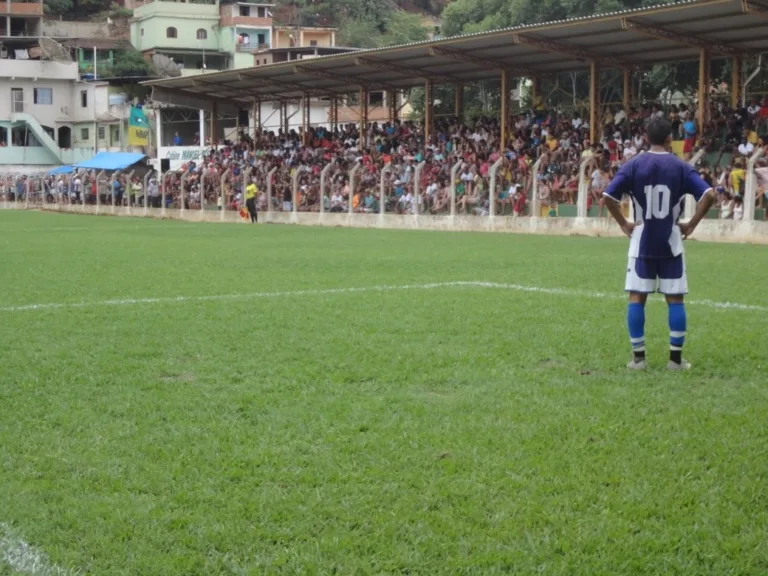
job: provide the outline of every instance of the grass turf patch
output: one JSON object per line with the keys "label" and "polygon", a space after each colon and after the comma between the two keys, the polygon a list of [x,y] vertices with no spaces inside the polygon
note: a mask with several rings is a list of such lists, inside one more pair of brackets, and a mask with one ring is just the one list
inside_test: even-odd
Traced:
{"label": "grass turf patch", "polygon": [[[766,448],[765,313],[690,306],[687,354],[696,368],[689,374],[666,374],[666,309],[660,302],[649,303],[647,337],[652,371],[629,375],[622,300],[464,286],[428,289],[0,312],[0,517],[60,566],[87,574],[148,575],[299,573],[520,574],[763,574],[767,572]],[[486,281],[599,293],[621,293],[627,246],[621,240],[181,223],[29,213],[0,213],[1,306],[117,299],[234,294],[466,281]],[[763,289],[766,258],[763,247],[688,243],[691,298],[768,305]]]}

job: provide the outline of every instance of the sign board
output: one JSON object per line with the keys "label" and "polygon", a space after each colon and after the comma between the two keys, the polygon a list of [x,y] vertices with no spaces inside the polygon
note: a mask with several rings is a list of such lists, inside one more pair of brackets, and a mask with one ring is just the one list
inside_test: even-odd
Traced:
{"label": "sign board", "polygon": [[[168,146],[166,147],[160,147],[158,155],[159,159],[168,159],[170,163],[170,170],[178,170],[184,165],[190,162],[200,163],[203,157],[208,155],[213,147],[209,146]],[[152,163],[157,168],[159,165],[158,159],[153,159]]]}

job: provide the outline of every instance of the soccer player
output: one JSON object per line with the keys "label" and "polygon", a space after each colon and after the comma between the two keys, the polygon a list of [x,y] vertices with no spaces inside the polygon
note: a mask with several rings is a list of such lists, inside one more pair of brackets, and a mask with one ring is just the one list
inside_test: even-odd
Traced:
{"label": "soccer player", "polygon": [[[629,294],[627,321],[633,357],[627,368],[638,370],[646,369],[645,340],[645,303],[649,293],[659,292],[665,295],[668,306],[668,319],[670,334],[670,358],[667,368],[671,370],[688,370],[692,365],[682,358],[682,350],[686,333],[686,314],[683,297],[687,292],[687,280],[684,256],[683,239],[691,235],[712,204],[714,197],[713,190],[698,174],[694,168],[666,150],[671,141],[671,125],[665,118],[654,118],[648,123],[647,133],[651,147],[649,152],[640,155],[623,165],[604,192],[608,209],[624,233],[630,238],[629,257],[625,289]],[[683,209],[683,198],[690,193],[698,203],[694,216],[686,223],[678,221]],[[631,196],[635,222],[629,223],[621,213],[620,202],[624,193]]]}

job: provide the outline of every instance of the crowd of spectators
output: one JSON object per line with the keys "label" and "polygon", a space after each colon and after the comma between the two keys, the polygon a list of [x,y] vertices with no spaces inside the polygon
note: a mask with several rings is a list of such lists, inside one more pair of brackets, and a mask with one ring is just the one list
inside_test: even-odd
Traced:
{"label": "crowd of spectators", "polygon": [[[242,209],[245,182],[254,182],[258,188],[256,207],[263,212],[267,207],[267,179],[272,169],[272,210],[293,210],[292,177],[298,178],[297,211],[317,211],[344,212],[366,213],[380,211],[379,183],[383,167],[390,165],[385,178],[385,212],[443,214],[450,210],[451,168],[461,162],[455,181],[457,214],[488,215],[493,200],[496,215],[529,215],[534,178],[538,180],[538,203],[544,214],[556,215],[558,206],[577,202],[580,163],[587,161],[588,206],[597,205],[602,216],[602,193],[620,165],[649,148],[644,128],[653,116],[668,116],[683,153],[688,158],[701,146],[716,160],[697,164],[702,176],[717,189],[721,218],[743,217],[746,160],[758,146],[765,146],[768,139],[758,136],[768,128],[768,98],[762,105],[755,101],[745,108],[733,109],[719,102],[712,103],[704,133],[698,134],[696,110],[683,104],[665,109],[652,103],[624,110],[621,106],[606,106],[601,117],[597,141],[590,141],[589,117],[541,107],[509,118],[506,149],[500,150],[501,132],[499,118],[479,118],[467,123],[453,118],[437,119],[428,141],[421,126],[414,122],[370,123],[362,139],[357,124],[342,125],[336,130],[312,127],[308,134],[263,131],[211,149],[200,161],[184,164],[184,195],[179,171],[164,176],[166,205],[176,207],[197,208]],[[145,196],[151,206],[160,207],[162,186],[157,177],[149,178],[146,192],[141,177],[128,181],[126,175],[99,182],[93,172],[74,175],[70,190],[64,177],[50,177],[34,184],[52,201],[94,202],[98,193],[103,204],[143,204]],[[20,197],[23,186],[18,180],[2,182],[6,197]],[[500,159],[495,198],[490,199],[491,166]],[[327,195],[320,198],[320,173],[329,164]],[[766,187],[760,186],[756,206],[764,206]],[[359,167],[353,188],[348,173],[357,163]],[[419,186],[415,186],[417,166],[424,161]],[[532,170],[537,160],[541,160],[537,174]]]}

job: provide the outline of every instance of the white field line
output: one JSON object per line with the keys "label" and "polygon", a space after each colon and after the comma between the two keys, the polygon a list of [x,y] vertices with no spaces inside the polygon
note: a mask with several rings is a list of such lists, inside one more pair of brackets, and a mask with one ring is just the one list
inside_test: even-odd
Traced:
{"label": "white field line", "polygon": [[27,576],[70,576],[70,572],[55,565],[51,564],[46,554],[30,545],[15,534],[8,525],[0,523],[0,563],[4,563],[14,571]]}
{"label": "white field line", "polygon": [[[606,293],[559,288],[550,288],[503,283],[476,281],[453,281],[447,282],[406,285],[381,285],[377,286],[266,292],[214,295],[116,299],[100,301],[61,303],[48,303],[1,306],[0,312],[19,312],[54,309],[66,309],[153,304],[165,304],[194,302],[245,300],[263,298],[279,298],[297,296],[329,295],[371,292],[383,292],[413,290],[430,290],[455,287],[494,289],[595,299],[626,299],[621,293]],[[706,300],[688,300],[687,304],[717,309],[727,309],[760,312],[768,312],[768,306]]]}

